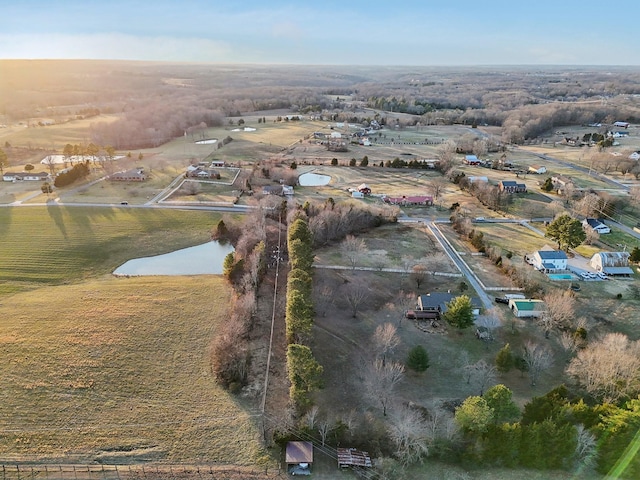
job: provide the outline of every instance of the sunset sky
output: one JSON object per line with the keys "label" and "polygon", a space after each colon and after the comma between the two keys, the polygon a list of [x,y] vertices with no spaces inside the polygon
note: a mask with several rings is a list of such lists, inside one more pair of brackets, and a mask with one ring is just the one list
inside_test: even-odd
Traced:
{"label": "sunset sky", "polygon": [[640,2],[564,1],[539,0],[534,2],[449,0],[440,2],[405,0],[394,2],[347,0],[296,1],[266,0],[219,1],[191,0],[178,1],[94,0],[18,0],[2,4],[3,23],[0,32],[0,59],[71,58],[240,63],[392,65],[640,65],[638,30]]}

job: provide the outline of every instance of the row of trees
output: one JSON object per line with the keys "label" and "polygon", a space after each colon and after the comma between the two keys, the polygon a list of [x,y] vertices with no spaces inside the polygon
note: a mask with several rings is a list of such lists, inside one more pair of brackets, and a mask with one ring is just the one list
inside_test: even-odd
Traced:
{"label": "row of trees", "polygon": [[307,343],[310,339],[314,313],[312,294],[312,279],[311,272],[313,261],[313,254],[312,250],[313,238],[306,221],[301,218],[297,218],[290,224],[287,234],[287,245],[289,256],[290,269],[287,279],[286,310],[285,316],[287,344],[287,370],[290,383],[290,400],[297,409],[307,408],[311,402],[309,395],[321,385],[322,366],[316,361]]}
{"label": "row of trees", "polygon": [[66,171],[62,172],[55,177],[54,183],[55,187],[63,187],[72,184],[77,180],[85,177],[90,174],[90,169],[88,161],[87,162],[75,164],[72,168]]}

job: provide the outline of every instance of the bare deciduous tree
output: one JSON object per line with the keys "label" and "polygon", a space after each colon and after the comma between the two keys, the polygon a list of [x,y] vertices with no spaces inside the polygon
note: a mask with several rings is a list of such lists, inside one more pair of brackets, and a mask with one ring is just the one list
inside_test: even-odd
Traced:
{"label": "bare deciduous tree", "polygon": [[640,375],[640,341],[630,341],[627,336],[620,333],[612,333],[605,336],[579,351],[565,371],[575,378],[587,391],[601,400],[614,403],[623,396],[636,394],[640,389],[638,382]]}
{"label": "bare deciduous tree", "polygon": [[383,365],[385,364],[387,355],[392,353],[395,348],[401,343],[397,333],[396,327],[389,323],[377,326],[372,339],[377,356],[382,359]]}
{"label": "bare deciduous tree", "polygon": [[363,240],[356,237],[352,235],[348,235],[342,243],[340,248],[343,254],[348,260],[350,264],[352,269],[356,269],[355,268],[358,262],[361,257],[367,250],[366,244]]}
{"label": "bare deciduous tree", "polygon": [[352,317],[356,318],[359,310],[362,305],[367,299],[369,295],[369,289],[365,284],[359,281],[355,281],[350,283],[344,290],[343,297],[347,303],[351,311]]}
{"label": "bare deciduous tree", "polygon": [[528,373],[531,381],[531,386],[535,386],[538,379],[541,373],[551,367],[553,363],[553,355],[550,349],[542,345],[527,341],[523,348],[523,358],[528,369]]}
{"label": "bare deciduous tree", "polygon": [[392,415],[389,428],[389,434],[396,447],[396,455],[404,465],[409,465],[418,461],[429,453],[429,446],[432,440],[429,436],[430,431],[423,415],[418,409],[407,406],[403,406]]}
{"label": "bare deciduous tree", "polygon": [[412,267],[411,276],[412,279],[415,283],[418,290],[421,286],[425,281],[427,276],[427,267],[422,264],[417,264]]}
{"label": "bare deciduous tree", "polygon": [[487,363],[485,360],[480,360],[474,364],[468,365],[464,368],[470,373],[467,383],[471,383],[479,391],[479,395],[482,396],[487,387],[496,382],[497,371],[495,366]]}
{"label": "bare deciduous tree", "polygon": [[330,430],[331,424],[329,420],[325,418],[318,423],[318,432],[320,436],[322,445],[324,448],[326,440],[328,434]]}
{"label": "bare deciduous tree", "polygon": [[575,296],[571,290],[563,290],[555,289],[545,294],[543,298],[546,308],[542,316],[540,317],[539,322],[544,331],[546,339],[548,338],[551,331],[555,328],[565,328],[570,327],[575,315]]}
{"label": "bare deciduous tree", "polygon": [[376,359],[365,372],[365,376],[364,381],[366,389],[371,398],[379,402],[383,411],[383,415],[386,416],[389,405],[393,399],[396,386],[404,377],[404,366],[396,362],[388,362],[384,365],[381,359]]}

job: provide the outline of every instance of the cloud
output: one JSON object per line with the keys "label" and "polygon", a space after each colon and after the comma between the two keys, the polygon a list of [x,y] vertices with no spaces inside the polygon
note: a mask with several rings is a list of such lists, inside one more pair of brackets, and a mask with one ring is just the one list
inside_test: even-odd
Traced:
{"label": "cloud", "polygon": [[127,60],[224,62],[233,60],[229,43],[200,38],[189,38],[158,36],[147,37],[118,33],[80,34],[56,34],[0,35],[0,58],[11,59],[29,58],[48,59],[68,58],[73,59],[118,59]]}

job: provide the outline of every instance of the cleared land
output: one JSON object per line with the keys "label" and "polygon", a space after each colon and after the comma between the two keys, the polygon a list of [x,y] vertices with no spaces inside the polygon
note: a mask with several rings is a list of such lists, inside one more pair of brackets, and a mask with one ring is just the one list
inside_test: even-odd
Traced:
{"label": "cleared land", "polygon": [[226,318],[230,292],[224,282],[216,276],[93,279],[82,284],[50,287],[6,297],[1,305],[0,342],[2,349],[0,407],[0,457],[6,461],[68,461],[71,457],[75,462],[129,463],[149,461],[252,464],[259,450],[258,435],[250,406],[219,388],[212,378],[207,348],[218,326]]}
{"label": "cleared land", "polygon": [[0,241],[3,247],[3,254],[0,259],[0,295],[47,284],[75,283],[92,276],[109,274],[119,265],[132,258],[161,254],[206,242],[210,239],[210,230],[220,218],[218,213],[153,209],[139,209],[99,207],[35,207],[0,208]]}

